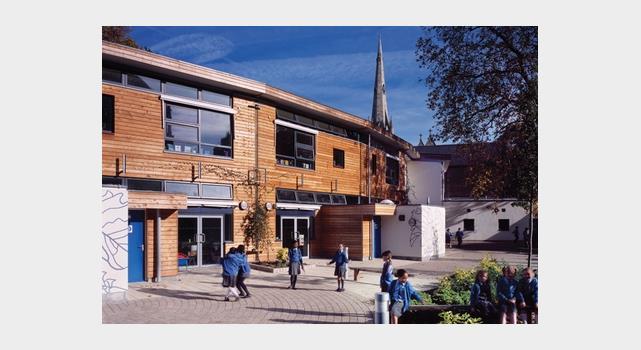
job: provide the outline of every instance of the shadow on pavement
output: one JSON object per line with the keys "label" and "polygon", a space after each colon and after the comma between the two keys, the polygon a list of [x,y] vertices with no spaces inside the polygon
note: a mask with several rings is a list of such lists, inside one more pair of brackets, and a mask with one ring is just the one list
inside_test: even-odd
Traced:
{"label": "shadow on pavement", "polygon": [[216,301],[224,301],[224,295],[220,294],[208,293],[204,292],[188,291],[167,289],[157,288],[142,288],[136,290],[143,293],[154,294],[160,296],[169,297],[187,300],[192,300],[196,299]]}
{"label": "shadow on pavement", "polygon": [[[368,315],[364,314],[343,313],[331,312],[326,312],[309,310],[293,309],[278,308],[268,307],[264,308],[260,307],[255,307],[247,307],[247,309],[265,310],[266,311],[272,312],[289,313],[305,315],[326,316],[331,316],[354,317],[365,317]],[[298,321],[290,320],[296,323],[301,323]]]}

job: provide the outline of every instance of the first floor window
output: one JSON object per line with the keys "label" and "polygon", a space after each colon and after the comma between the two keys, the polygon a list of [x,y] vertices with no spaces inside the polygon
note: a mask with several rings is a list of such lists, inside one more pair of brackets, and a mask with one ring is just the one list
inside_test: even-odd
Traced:
{"label": "first floor window", "polygon": [[333,159],[334,167],[340,168],[344,168],[345,166],[344,151],[339,149],[333,149]]}
{"label": "first floor window", "polygon": [[165,148],[170,151],[206,155],[232,158],[232,117],[227,114],[191,107],[167,103],[165,111],[165,119],[166,123],[165,132]]}
{"label": "first floor window", "polygon": [[114,132],[115,117],[115,109],[114,96],[112,95],[102,94],[102,130],[109,132]]}
{"label": "first floor window", "polygon": [[276,157],[277,163],[282,165],[298,167],[306,169],[314,169],[315,163],[315,135],[300,131],[277,124],[276,135]]}
{"label": "first floor window", "polygon": [[389,184],[394,185],[398,185],[399,183],[399,164],[398,160],[395,159],[387,156],[386,161],[386,183]]}

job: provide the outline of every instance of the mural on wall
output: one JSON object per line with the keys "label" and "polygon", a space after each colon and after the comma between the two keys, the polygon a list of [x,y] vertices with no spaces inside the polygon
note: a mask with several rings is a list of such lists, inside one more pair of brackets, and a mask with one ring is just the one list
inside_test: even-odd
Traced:
{"label": "mural on wall", "polygon": [[443,208],[439,208],[424,206],[422,217],[423,229],[425,232],[424,240],[426,241],[423,245],[423,256],[428,258],[443,256],[445,252],[445,245],[444,241],[445,233],[445,212]]}
{"label": "mural on wall", "polygon": [[420,222],[419,224],[418,219],[421,215],[421,208],[420,206],[412,210],[408,223],[410,231],[409,239],[409,243],[410,247],[414,247],[417,241],[421,238],[422,232]]}
{"label": "mural on wall", "polygon": [[128,198],[126,189],[112,188],[102,188],[102,227],[101,231],[102,251],[102,267],[101,276],[102,290],[103,294],[126,291],[128,287],[128,235],[129,231],[128,218]]}

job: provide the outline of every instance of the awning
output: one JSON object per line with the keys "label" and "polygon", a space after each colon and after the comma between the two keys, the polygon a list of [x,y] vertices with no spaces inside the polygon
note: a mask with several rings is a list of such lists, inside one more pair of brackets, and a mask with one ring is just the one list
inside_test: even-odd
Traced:
{"label": "awning", "polygon": [[279,209],[286,209],[307,210],[319,210],[321,207],[321,205],[306,204],[292,203],[276,203],[276,208]]}
{"label": "awning", "polygon": [[237,202],[230,200],[219,200],[211,199],[191,198],[187,198],[187,206],[196,206],[215,207],[224,208],[235,207],[238,205]]}

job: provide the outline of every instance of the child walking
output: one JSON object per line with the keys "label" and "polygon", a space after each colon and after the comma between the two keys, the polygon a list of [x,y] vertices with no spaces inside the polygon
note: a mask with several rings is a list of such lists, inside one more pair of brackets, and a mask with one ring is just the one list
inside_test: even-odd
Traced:
{"label": "child walking", "polygon": [[451,232],[449,228],[447,228],[445,235],[446,241],[446,245],[447,243],[448,248],[450,248],[452,247],[451,243],[453,234]]}
{"label": "child walking", "polygon": [[391,305],[390,303],[391,324],[397,324],[400,317],[409,310],[410,304],[410,299],[414,299],[423,302],[420,294],[416,291],[408,280],[409,276],[406,270],[402,269],[399,269],[396,274],[397,279],[391,282],[389,289]]}
{"label": "child walking", "polygon": [[388,250],[382,253],[382,259],[384,263],[381,273],[380,280],[380,284],[381,292],[389,292],[389,287],[393,279],[393,275],[392,256],[391,251]]}
{"label": "child walking", "polygon": [[290,284],[287,289],[296,289],[297,276],[301,273],[301,268],[303,272],[304,270],[302,256],[301,252],[299,248],[299,241],[297,240],[292,243],[292,247],[290,248],[288,252],[289,266]]}
{"label": "child walking", "polygon": [[538,281],[534,274],[533,270],[530,268],[525,268],[522,272],[522,277],[518,284],[517,297],[517,301],[519,305],[519,310],[520,318],[529,324],[537,322],[538,310]]}
{"label": "child walking", "polygon": [[329,265],[335,262],[335,270],[334,275],[337,276],[337,281],[338,287],[336,291],[340,292],[344,291],[344,280],[346,277],[348,258],[345,251],[343,244],[339,244],[339,248],[332,259],[328,264]]}
{"label": "child walking", "polygon": [[236,253],[236,247],[231,247],[225,257],[221,261],[223,269],[223,287],[228,287],[227,291],[225,295],[225,301],[230,301],[229,297],[234,296],[237,302],[240,298],[239,293],[236,287],[237,277],[239,269],[239,265],[240,260]]}
{"label": "child walking", "polygon": [[497,295],[499,303],[500,317],[500,324],[506,324],[508,320],[512,324],[516,324],[516,308],[517,282],[514,278],[516,273],[516,268],[511,266],[507,266],[504,271],[504,276],[500,278],[497,287]]}
{"label": "child walking", "polygon": [[487,320],[496,313],[492,298],[490,285],[488,279],[488,272],[484,270],[479,270],[476,275],[475,283],[472,285],[470,297],[470,303],[472,310],[479,314],[483,320]]}
{"label": "child walking", "polygon": [[240,292],[240,297],[245,298],[250,297],[250,294],[244,281],[249,277],[251,270],[250,265],[249,267],[248,259],[245,253],[245,245],[239,245],[237,249],[237,254],[242,258],[238,273],[237,282],[237,286]]}

